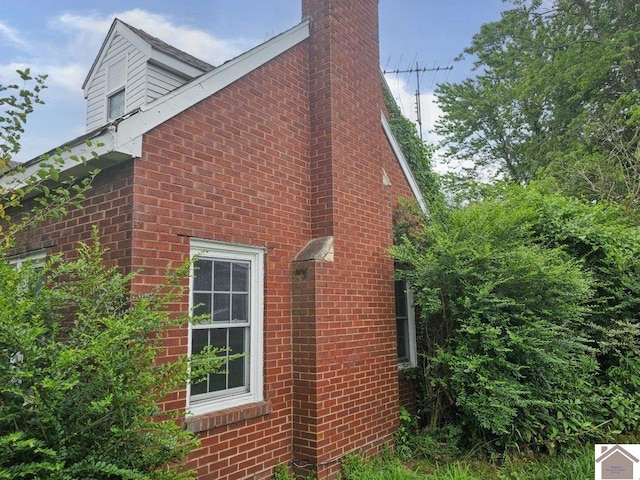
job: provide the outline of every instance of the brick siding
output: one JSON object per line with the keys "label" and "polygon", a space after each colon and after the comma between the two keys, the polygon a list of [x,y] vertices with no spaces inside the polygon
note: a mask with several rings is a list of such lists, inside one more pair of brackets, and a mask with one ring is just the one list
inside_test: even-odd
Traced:
{"label": "brick siding", "polygon": [[[64,220],[45,223],[20,240],[23,252],[39,248],[71,254],[78,240],[90,239],[90,224],[98,224],[103,243],[111,249],[108,260],[119,263],[125,271],[141,271],[131,286],[135,293],[145,293],[163,279],[167,264],[179,265],[190,256],[190,237],[265,247],[264,338],[264,402],[188,419],[185,427],[199,433],[202,445],[187,461],[202,480],[269,479],[276,464],[294,462],[322,478],[335,478],[342,455],[356,450],[371,453],[392,442],[399,402],[394,303],[393,261],[387,253],[392,240],[392,218],[397,198],[412,194],[382,130],[379,114],[384,107],[379,80],[377,0],[303,0],[303,14],[313,16],[311,38],[144,135],[142,157],[101,172],[82,209],[73,210]],[[335,261],[311,260],[297,264],[293,259],[312,238],[334,236]],[[187,326],[166,331],[165,361],[188,352]],[[167,396],[163,408],[185,410],[186,390]],[[171,307],[177,312],[187,312],[188,297]],[[383,170],[393,186],[383,186]]]}

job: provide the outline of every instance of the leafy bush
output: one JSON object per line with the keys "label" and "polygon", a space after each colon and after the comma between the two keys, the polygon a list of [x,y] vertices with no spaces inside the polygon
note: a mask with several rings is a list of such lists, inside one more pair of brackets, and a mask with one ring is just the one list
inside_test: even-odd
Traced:
{"label": "leafy bush", "polygon": [[[131,299],[128,293],[132,275],[122,275],[117,268],[105,266],[102,259],[104,251],[95,238],[93,244],[80,244],[77,260],[65,261],[59,257],[50,260],[41,270],[28,265],[16,270],[0,258],[0,478],[95,479],[193,479],[192,472],[186,471],[180,461],[196,444],[195,437],[182,428],[179,416],[159,411],[158,402],[171,391],[182,388],[187,380],[187,360],[167,364],[157,362],[163,347],[163,329],[184,323],[185,319],[169,319],[166,306],[181,289],[184,268],[163,287],[145,296]],[[219,368],[221,360],[207,355],[196,369]]]}
{"label": "leafy bush", "polygon": [[[411,231],[392,252],[402,268],[401,275],[411,283],[424,326],[420,333],[424,376],[422,414],[432,428],[452,424],[461,428],[469,442],[500,448],[518,445],[543,445],[550,449],[594,431],[597,426],[619,416],[609,405],[612,401],[628,414],[636,415],[631,408],[635,395],[633,385],[604,389],[615,378],[638,378],[637,362],[627,356],[638,348],[637,316],[638,308],[638,232],[611,208],[584,204],[545,191],[542,187],[498,186],[482,200],[448,211],[438,211],[425,228]],[[621,374],[619,368],[632,369],[636,375]]]}

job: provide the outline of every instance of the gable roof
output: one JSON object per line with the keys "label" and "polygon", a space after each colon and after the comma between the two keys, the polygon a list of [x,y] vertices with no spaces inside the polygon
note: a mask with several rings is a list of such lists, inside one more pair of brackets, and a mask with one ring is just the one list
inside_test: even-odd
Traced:
{"label": "gable roof", "polygon": [[160,39],[151,35],[144,31],[128,24],[118,19],[114,21],[118,21],[131,30],[148,43],[155,49],[182,61],[187,64],[206,72],[213,70],[215,67],[210,64],[191,55],[173,46],[166,43]]}
{"label": "gable roof", "polygon": [[[60,181],[72,176],[79,177],[86,174],[96,168],[105,168],[142,155],[142,138],[144,134],[176,115],[243,77],[309,37],[311,20],[307,19],[299,24],[187,83],[163,96],[122,117],[62,145],[67,151],[61,155],[61,163],[57,165],[60,169]],[[24,170],[10,175],[0,176],[0,186],[8,188],[20,188],[28,177],[35,175],[43,158],[55,154],[57,148],[23,164]],[[112,26],[125,25],[118,21]],[[104,53],[104,43],[99,57]]]}
{"label": "gable roof", "polygon": [[183,51],[172,46],[140,29],[131,26],[117,18],[113,22],[89,71],[83,83],[82,87],[86,92],[106,54],[112,41],[116,34],[120,34],[143,53],[147,59],[163,66],[188,78],[194,78],[214,69],[215,67]]}
{"label": "gable roof", "polygon": [[[97,168],[103,169],[142,155],[142,139],[143,135],[179,113],[221,90],[309,37],[311,19],[306,19],[299,24],[215,68],[155,38],[116,19],[113,24],[83,86],[87,85],[95,68],[102,56],[114,30],[120,28],[159,51],[176,59],[184,54],[180,61],[190,61],[201,62],[200,67],[210,67],[209,71],[159,98],[122,117],[62,145],[68,151],[63,154],[60,169],[60,181],[72,176],[80,177]],[[382,127],[397,160],[422,211],[428,215],[427,205],[416,180],[383,112],[381,116]],[[0,187],[19,188],[25,180],[36,173],[45,154],[23,164],[24,171],[0,177]],[[55,150],[47,153],[55,155]]]}

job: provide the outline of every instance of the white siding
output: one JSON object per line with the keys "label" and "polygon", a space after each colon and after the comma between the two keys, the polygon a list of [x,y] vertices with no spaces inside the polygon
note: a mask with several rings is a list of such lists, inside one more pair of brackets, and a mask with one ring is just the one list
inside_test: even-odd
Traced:
{"label": "white siding", "polygon": [[87,101],[87,120],[86,127],[88,132],[107,124],[107,96],[114,92],[107,91],[107,79],[109,66],[123,58],[127,59],[125,94],[125,114],[172,91],[183,84],[187,83],[188,79],[150,62],[146,54],[140,50],[119,32],[115,31],[111,40],[107,46],[89,84],[86,91]]}
{"label": "white siding", "polygon": [[109,65],[124,56],[128,56],[125,112],[128,112],[140,106],[144,100],[144,66],[146,62],[144,55],[121,35],[116,33],[108,47],[89,87],[87,95],[87,132],[107,123],[106,104],[106,73]]}
{"label": "white siding", "polygon": [[139,50],[135,50],[129,54],[127,89],[127,111],[132,111],[139,107],[144,103],[145,79],[145,73],[146,57]]}
{"label": "white siding", "polygon": [[156,65],[149,63],[147,65],[147,86],[146,99],[147,103],[152,101],[166,94],[187,82],[185,78],[163,69]]}

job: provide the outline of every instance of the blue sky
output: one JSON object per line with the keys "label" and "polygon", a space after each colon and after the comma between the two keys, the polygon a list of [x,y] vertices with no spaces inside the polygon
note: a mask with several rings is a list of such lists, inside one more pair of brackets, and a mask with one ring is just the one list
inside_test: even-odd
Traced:
{"label": "blue sky", "polygon": [[[28,122],[27,131],[22,140],[23,150],[15,159],[24,162],[85,132],[85,105],[81,85],[115,16],[191,54],[215,65],[233,57],[298,23],[301,19],[300,0],[140,0],[98,2],[85,0],[24,0],[11,2],[11,8],[0,9],[0,85],[16,81],[13,72],[18,68],[30,67],[32,72],[49,74],[48,87],[44,94],[45,105],[39,106]],[[418,63],[426,67],[445,67],[453,65],[453,70],[421,74],[423,123],[426,139],[432,139],[427,130],[439,114],[431,93],[438,82],[462,80],[472,74],[470,60],[462,63],[452,61],[471,41],[472,36],[483,23],[500,19],[500,14],[508,5],[499,0],[380,0],[380,49],[381,68],[386,70],[407,69]],[[388,76],[392,90],[408,117],[415,118],[415,75]]]}

